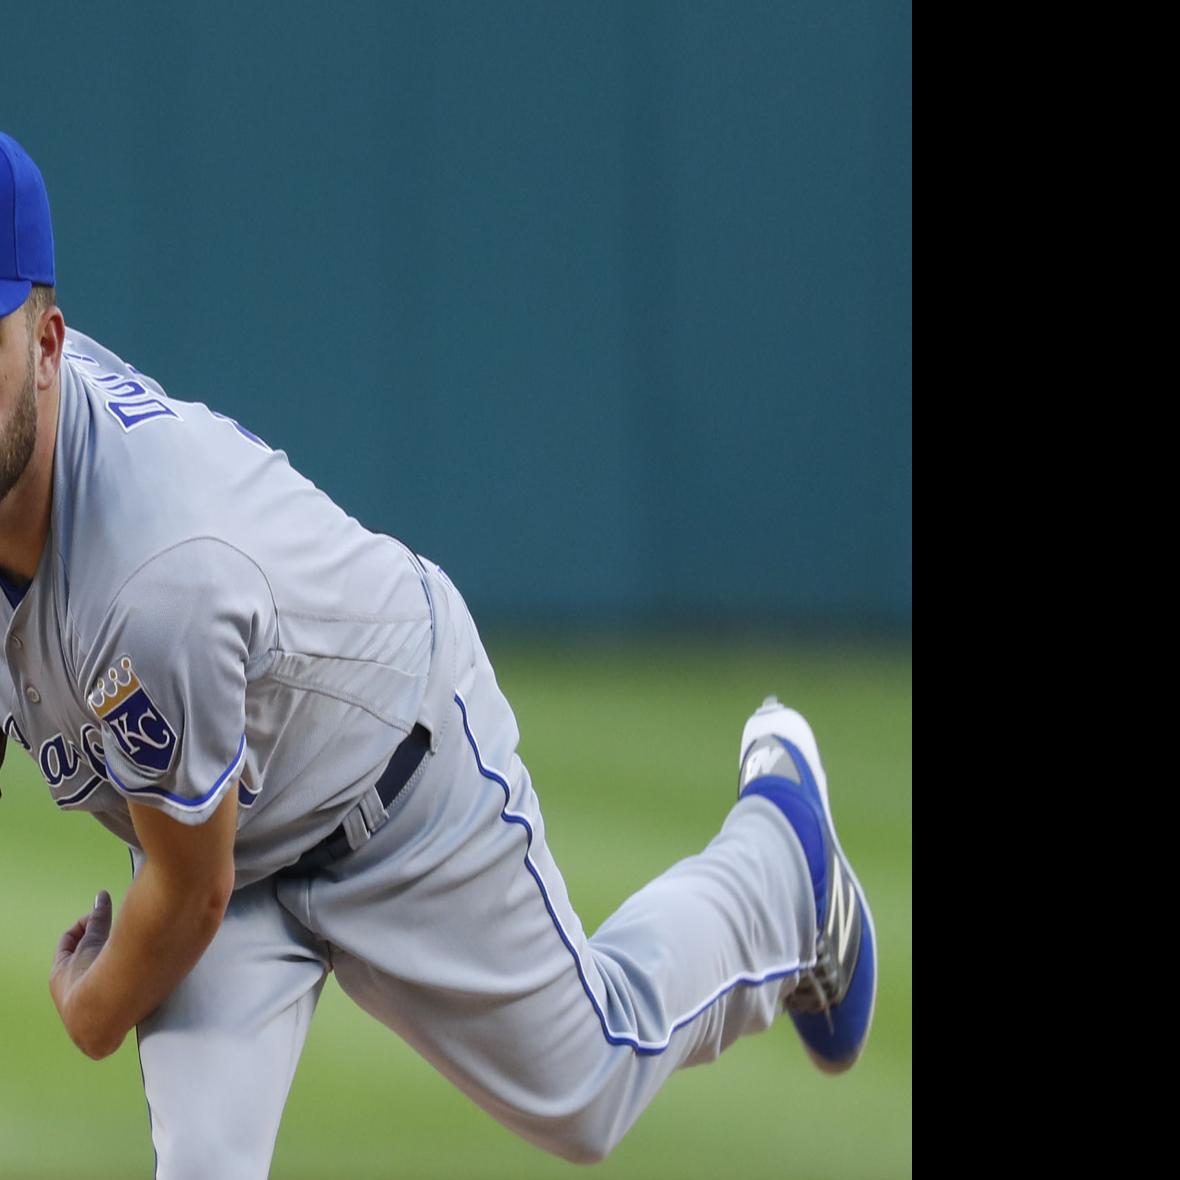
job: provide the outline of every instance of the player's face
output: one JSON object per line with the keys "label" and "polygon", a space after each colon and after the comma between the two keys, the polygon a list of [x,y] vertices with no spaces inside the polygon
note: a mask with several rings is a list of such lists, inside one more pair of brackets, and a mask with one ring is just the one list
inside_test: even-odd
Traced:
{"label": "player's face", "polygon": [[22,307],[5,317],[0,317],[0,503],[25,471],[33,452],[37,434],[37,405],[33,341],[27,327],[26,308]]}

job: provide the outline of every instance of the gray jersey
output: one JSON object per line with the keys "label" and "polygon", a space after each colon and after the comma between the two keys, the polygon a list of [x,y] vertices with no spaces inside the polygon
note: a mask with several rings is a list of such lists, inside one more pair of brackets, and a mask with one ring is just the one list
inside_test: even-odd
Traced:
{"label": "gray jersey", "polygon": [[[86,810],[134,846],[129,800],[160,808],[183,823],[201,823],[230,789],[239,790],[238,883],[217,933],[192,971],[136,1029],[160,1180],[264,1179],[300,1049],[328,971],[360,1006],[403,1037],[494,1116],[535,1143],[574,1160],[596,1160],[610,1150],[676,1068],[710,1060],[737,1036],[766,1028],[818,957],[817,903],[809,857],[786,809],[762,793],[736,803],[715,840],[644,887],[588,938],[549,849],[536,791],[517,751],[518,729],[459,592],[440,571],[391,539],[369,534],[258,440],[201,405],[178,402],[89,340],[72,335],[63,372],[50,537],[36,575],[23,597],[3,586],[6,660],[0,687],[5,733],[35,757],[59,807]],[[401,739],[420,720],[431,744],[388,808],[374,806],[372,785]],[[273,875],[342,822],[351,848],[318,871]],[[821,777],[814,740],[802,719],[792,733]],[[872,980],[856,1001],[871,1015]],[[756,779],[774,792],[789,780]]]}
{"label": "gray jersey", "polygon": [[50,534],[36,576],[23,596],[0,594],[5,659],[0,665],[0,722],[9,740],[31,753],[60,808],[86,811],[134,846],[128,800],[158,808],[185,824],[202,823],[231,788],[239,791],[238,885],[248,884],[290,862],[338,824],[375,779],[418,715],[431,658],[431,610],[419,561],[395,539],[370,533],[288,465],[287,457],[206,406],[168,398],[160,386],[90,339],[71,330],[63,362]]}

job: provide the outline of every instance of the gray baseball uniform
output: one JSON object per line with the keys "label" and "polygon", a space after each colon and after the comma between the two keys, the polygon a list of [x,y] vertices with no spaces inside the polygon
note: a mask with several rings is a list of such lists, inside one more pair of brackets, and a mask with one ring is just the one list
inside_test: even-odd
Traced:
{"label": "gray baseball uniform", "polygon": [[[625,903],[591,939],[584,934],[547,847],[537,798],[516,751],[518,731],[460,595],[441,571],[391,538],[370,534],[246,429],[198,404],[178,401],[92,340],[71,331],[63,362],[50,537],[34,581],[23,591],[0,581],[5,660],[0,667],[2,733],[33,756],[60,808],[87,811],[139,853],[126,801],[150,804],[186,824],[201,824],[228,790],[238,790],[237,886],[221,929],[195,969],[138,1031],[160,1179],[264,1177],[304,1036],[328,970],[360,1006],[398,1033],[497,1119],[540,1146],[573,1159],[598,1159],[617,1142],[674,1068],[711,1059],[738,1035],[767,1027],[816,949],[816,918],[807,863],[791,826],[765,798],[743,800],[704,852],[675,866]],[[388,810],[374,787],[394,751],[417,724],[430,735],[427,754]],[[352,853],[311,875],[275,876],[343,822]]]}

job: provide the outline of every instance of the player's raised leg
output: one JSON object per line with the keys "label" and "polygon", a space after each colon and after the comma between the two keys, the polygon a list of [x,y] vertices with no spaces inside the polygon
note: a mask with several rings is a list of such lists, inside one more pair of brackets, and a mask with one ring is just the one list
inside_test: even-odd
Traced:
{"label": "player's raised leg", "polygon": [[545,1149],[575,1160],[595,1160],[609,1153],[675,1068],[712,1059],[738,1036],[767,1028],[816,954],[816,913],[808,862],[784,812],[764,797],[734,805],[720,832],[702,853],[676,865],[634,896],[591,938],[586,938],[546,844],[543,820],[526,770],[516,754],[516,724],[476,640],[475,655],[461,679],[450,728],[397,812],[364,848],[311,882],[306,922],[333,945],[333,964],[342,987],[365,1009],[394,1029],[493,1116]]}
{"label": "player's raised leg", "polygon": [[155,1180],[266,1180],[282,1111],[327,968],[325,950],[276,902],[274,881],[267,880],[237,891],[233,896],[219,932],[201,960],[162,1007],[139,1026],[139,1048],[157,1163]]}

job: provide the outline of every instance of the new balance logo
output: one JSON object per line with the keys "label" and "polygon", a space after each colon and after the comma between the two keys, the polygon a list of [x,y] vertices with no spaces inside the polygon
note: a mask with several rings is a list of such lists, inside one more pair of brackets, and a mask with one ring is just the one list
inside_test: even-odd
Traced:
{"label": "new balance logo", "polygon": [[740,786],[744,787],[757,778],[776,773],[795,782],[799,781],[798,773],[787,751],[775,739],[763,739],[762,744],[755,744],[747,754]]}
{"label": "new balance logo", "polygon": [[837,962],[843,964],[853,936],[858,916],[858,910],[854,885],[845,872],[838,858],[833,858],[833,877],[826,926],[830,944],[833,940]]}

